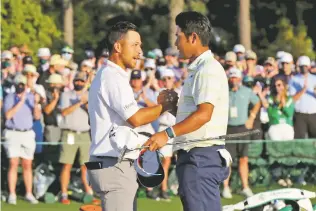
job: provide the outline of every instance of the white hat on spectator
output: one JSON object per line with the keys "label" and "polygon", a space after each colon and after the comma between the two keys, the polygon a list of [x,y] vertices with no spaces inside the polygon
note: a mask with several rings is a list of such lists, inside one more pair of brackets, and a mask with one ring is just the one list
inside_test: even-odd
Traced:
{"label": "white hat on spectator", "polygon": [[50,65],[62,65],[66,66],[68,63],[67,61],[62,58],[59,54],[54,54],[50,59]]}
{"label": "white hat on spectator", "polygon": [[53,75],[52,73],[46,81],[46,83],[62,84],[63,82],[63,78],[60,74],[54,73]]}
{"label": "white hat on spectator", "polygon": [[48,48],[40,48],[39,47],[37,56],[40,57],[47,57],[51,56],[50,49]]}
{"label": "white hat on spectator", "polygon": [[245,58],[248,59],[252,59],[257,60],[257,56],[255,52],[251,50],[247,50],[245,54]]}
{"label": "white hat on spectator", "polygon": [[276,54],[276,59],[281,59],[284,54],[286,54],[286,52],[282,51],[278,51]]}
{"label": "white hat on spectator", "polygon": [[229,78],[235,77],[240,78],[242,78],[242,73],[240,69],[236,68],[231,68],[229,71]]}
{"label": "white hat on spectator", "polygon": [[89,60],[83,60],[81,64],[81,66],[86,66],[92,68],[93,68],[93,63]]}
{"label": "white hat on spectator", "polygon": [[298,59],[298,66],[311,66],[311,61],[309,57],[307,56],[300,56]]}
{"label": "white hat on spectator", "polygon": [[234,53],[236,52],[230,51],[226,53],[225,57],[225,61],[227,61],[236,62],[237,60],[237,55]]}
{"label": "white hat on spectator", "polygon": [[11,51],[7,50],[4,50],[6,51],[3,51],[1,55],[1,59],[12,59],[13,57],[13,55]]}
{"label": "white hat on spectator", "polygon": [[161,49],[159,49],[157,48],[151,51],[158,57],[163,57],[163,53]]}
{"label": "white hat on spectator", "polygon": [[161,76],[161,78],[168,77],[175,77],[175,74],[173,70],[169,68],[165,68],[167,69],[164,69],[160,72]]}
{"label": "white hat on spectator", "polygon": [[283,63],[289,63],[293,62],[293,57],[290,53],[284,52],[284,53],[280,59],[280,62]]}
{"label": "white hat on spectator", "polygon": [[245,53],[245,47],[241,44],[236,44],[233,49],[234,52],[236,53],[240,52],[241,53]]}
{"label": "white hat on spectator", "polygon": [[14,79],[14,83],[16,84],[20,84],[21,83],[26,85],[27,81],[26,75],[25,77],[23,74],[17,74]]}
{"label": "white hat on spectator", "polygon": [[23,72],[26,73],[30,73],[38,75],[38,73],[35,66],[32,64],[26,64],[24,67]]}
{"label": "white hat on spectator", "polygon": [[145,70],[147,68],[156,69],[156,67],[155,60],[153,59],[147,59],[144,64],[144,65]]}

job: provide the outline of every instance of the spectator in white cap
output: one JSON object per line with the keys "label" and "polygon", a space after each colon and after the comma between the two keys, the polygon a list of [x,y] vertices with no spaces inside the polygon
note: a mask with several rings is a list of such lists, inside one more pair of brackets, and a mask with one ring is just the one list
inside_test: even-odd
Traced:
{"label": "spectator in white cap", "polygon": [[233,52],[235,52],[237,56],[237,61],[241,61],[244,60],[244,55],[246,51],[244,46],[241,44],[236,44],[233,49]]}
{"label": "spectator in white cap", "polygon": [[151,51],[156,55],[157,60],[158,59],[163,57],[163,55],[162,50],[157,48]]}
{"label": "spectator in white cap", "polygon": [[255,52],[251,50],[247,50],[245,54],[245,56],[246,64],[247,68],[244,73],[249,76],[254,77],[257,75],[257,56]]}
{"label": "spectator in white cap", "polygon": [[273,57],[268,57],[264,62],[263,66],[264,68],[265,77],[267,78],[271,78],[277,74],[278,74],[278,70],[277,63]]}
{"label": "spectator in white cap", "polygon": [[[229,71],[231,68],[236,67],[237,55],[234,53],[236,52],[230,51],[226,53],[225,56],[225,62],[224,67],[225,71]],[[226,72],[227,74],[229,73],[227,72]]]}
{"label": "spectator in white cap", "polygon": [[49,69],[49,60],[51,55],[50,50],[49,48],[39,48],[38,51],[37,55],[39,58],[40,65],[38,66],[37,70],[39,74],[41,74]]}
{"label": "spectator in white cap", "polygon": [[1,53],[1,82],[3,87],[4,95],[8,93],[10,93],[14,92],[14,78],[16,73],[15,71],[13,59],[13,55],[11,51],[6,50]]}
{"label": "spectator in white cap", "polygon": [[[285,80],[287,85],[292,76],[293,62],[293,57],[290,53],[284,52],[279,60],[280,65],[279,70],[279,74],[275,76],[277,77],[282,76],[280,77],[285,77]],[[272,84],[275,82],[271,83]]]}
{"label": "spectator in white cap", "polygon": [[[36,106],[38,106],[41,112],[41,117],[42,115],[42,106],[46,101],[46,95],[45,90],[43,86],[39,84],[36,84],[37,79],[39,75],[37,71],[35,66],[31,64],[27,64],[24,68],[22,73],[26,76],[27,80],[26,87],[26,92],[31,93],[34,95]],[[37,143],[39,143],[43,142],[43,127],[39,118],[38,120],[34,120],[32,129],[35,133],[35,139]],[[35,153],[37,154],[42,152],[42,146],[44,145],[38,144],[36,147]]]}
{"label": "spectator in white cap", "polygon": [[310,58],[306,56],[301,56],[298,60],[298,64],[300,71],[300,73],[292,77],[289,83],[289,91],[295,102],[294,126],[295,136],[293,136],[297,139],[302,139],[307,137],[310,138],[316,138],[316,126],[315,122],[316,116],[316,76],[310,73],[311,65]]}
{"label": "spectator in white cap", "polygon": [[94,78],[95,74],[94,67],[94,63],[89,59],[85,59],[87,60],[83,60],[81,64],[80,69],[81,72],[85,72],[88,78],[87,81],[87,87],[89,87],[91,83]]}

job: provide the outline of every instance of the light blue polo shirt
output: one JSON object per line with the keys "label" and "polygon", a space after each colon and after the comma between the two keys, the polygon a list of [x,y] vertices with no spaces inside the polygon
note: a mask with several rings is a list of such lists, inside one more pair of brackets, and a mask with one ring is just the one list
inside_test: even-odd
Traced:
{"label": "light blue polo shirt", "polygon": [[243,125],[245,124],[248,118],[248,114],[249,106],[250,103],[254,105],[258,103],[259,101],[259,97],[249,88],[242,85],[239,88],[236,92],[231,90],[229,92],[229,112],[228,125],[232,126],[236,126]]}
{"label": "light blue polo shirt", "polygon": [[[309,114],[315,114],[316,112],[316,76],[309,73],[308,78],[307,91],[303,94],[299,100],[295,102],[295,111],[300,113]],[[289,92],[291,96],[293,96],[302,90],[304,86],[304,82],[305,80],[304,75],[300,74],[299,74],[291,78],[289,85]]]}

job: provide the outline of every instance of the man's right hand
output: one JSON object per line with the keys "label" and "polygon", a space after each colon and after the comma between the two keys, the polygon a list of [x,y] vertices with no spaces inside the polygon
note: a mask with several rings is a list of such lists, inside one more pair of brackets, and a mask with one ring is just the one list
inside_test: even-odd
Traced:
{"label": "man's right hand", "polygon": [[158,97],[157,100],[158,104],[161,104],[162,106],[162,113],[166,112],[164,111],[168,111],[172,114],[175,115],[177,108],[178,98],[179,100],[178,94],[173,90],[164,90],[160,92]]}

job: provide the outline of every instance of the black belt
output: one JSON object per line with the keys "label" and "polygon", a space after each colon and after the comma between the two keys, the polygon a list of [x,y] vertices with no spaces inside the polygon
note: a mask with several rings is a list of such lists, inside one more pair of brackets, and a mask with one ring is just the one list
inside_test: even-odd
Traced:
{"label": "black belt", "polygon": [[[91,162],[86,162],[85,165],[89,171],[90,170],[103,169],[103,161],[89,161]],[[106,158],[117,159],[117,157],[105,156],[94,156],[97,158],[102,159]],[[123,159],[122,162],[127,161],[131,163],[131,166],[133,161],[132,159]]]}
{"label": "black belt", "polygon": [[27,129],[20,129],[10,128],[6,128],[7,130],[11,130],[15,131],[24,132],[31,131],[32,129],[33,128]]}

